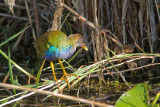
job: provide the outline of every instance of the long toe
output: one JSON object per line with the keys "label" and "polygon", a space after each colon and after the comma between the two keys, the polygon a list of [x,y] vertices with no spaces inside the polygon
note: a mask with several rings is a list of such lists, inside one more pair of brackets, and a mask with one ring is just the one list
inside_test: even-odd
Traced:
{"label": "long toe", "polygon": [[68,77],[66,76],[74,76],[78,78],[79,80],[79,77],[75,74],[69,74],[65,73],[60,79],[61,80],[66,81],[68,85],[70,91],[70,84],[68,80]]}
{"label": "long toe", "polygon": [[79,80],[79,77],[75,74],[68,74],[66,75],[73,76],[74,76],[78,78]]}
{"label": "long toe", "polygon": [[68,85],[70,91],[70,83],[69,83],[67,75],[69,75],[67,73],[63,75],[60,79],[61,80],[66,81]]}

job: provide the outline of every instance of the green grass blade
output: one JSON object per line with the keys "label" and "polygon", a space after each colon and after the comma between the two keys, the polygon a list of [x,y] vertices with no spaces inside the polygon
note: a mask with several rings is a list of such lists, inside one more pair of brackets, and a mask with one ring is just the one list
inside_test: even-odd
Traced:
{"label": "green grass blade", "polygon": [[[18,65],[13,61],[10,59],[11,63],[18,69],[25,74],[31,77],[36,80],[36,78],[25,70]],[[0,54],[2,54],[2,56],[8,60],[9,59],[7,55],[0,49]]]}
{"label": "green grass blade", "polygon": [[[14,85],[13,75],[11,63],[10,54],[10,49],[8,47],[8,63],[10,76],[10,80],[13,85]],[[13,88],[14,94],[16,94],[16,90],[14,89]]]}
{"label": "green grass blade", "polygon": [[0,103],[1,104],[7,103],[9,100],[10,99],[8,99],[4,100],[4,101]]}
{"label": "green grass blade", "polygon": [[39,78],[40,78],[43,67],[45,63],[46,59],[45,59],[42,64],[38,72],[36,81],[37,85],[37,88],[39,83]]}
{"label": "green grass blade", "polygon": [[156,96],[155,100],[152,102],[153,105],[156,104],[156,103],[160,97],[160,91]]}
{"label": "green grass blade", "polygon": [[[73,68],[69,63],[70,62],[65,61],[67,60],[61,59],[66,63],[67,63],[69,67],[67,68],[72,68],[70,69],[74,70],[75,73],[76,71],[77,70]],[[66,68],[66,67],[65,66],[65,68]]]}
{"label": "green grass blade", "polygon": [[25,28],[21,31],[15,34],[9,38],[5,41],[0,44],[0,47],[12,40],[18,36],[27,29],[32,25],[28,26],[29,27]]}
{"label": "green grass blade", "polygon": [[72,61],[77,55],[81,50],[82,52],[82,48],[78,50],[68,61],[68,63]]}
{"label": "green grass blade", "polygon": [[[80,69],[80,73],[78,70],[79,74],[81,74],[81,76],[79,77],[80,78],[76,80],[72,85],[76,84],[78,82],[84,78],[91,73],[95,72],[95,71],[101,64],[98,65],[92,68],[86,72],[84,74],[85,69],[81,68],[84,70],[81,71]],[[83,75],[82,76],[82,74],[83,74]]]}

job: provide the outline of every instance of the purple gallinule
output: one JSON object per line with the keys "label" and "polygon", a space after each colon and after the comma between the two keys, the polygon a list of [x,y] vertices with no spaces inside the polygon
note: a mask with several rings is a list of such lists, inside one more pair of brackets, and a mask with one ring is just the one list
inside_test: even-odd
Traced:
{"label": "purple gallinule", "polygon": [[47,32],[42,35],[37,39],[35,43],[35,47],[37,52],[38,57],[45,60],[50,62],[50,66],[51,66],[53,72],[54,80],[56,80],[59,88],[59,84],[55,74],[53,61],[54,61],[58,60],[61,66],[63,71],[63,76],[59,79],[66,81],[68,84],[69,90],[70,88],[70,82],[69,84],[67,75],[73,75],[79,78],[76,74],[67,74],[63,65],[61,59],[67,59],[71,57],[74,53],[75,52],[77,47],[81,47],[85,49],[87,51],[88,49],[84,42],[83,37],[79,34],[71,34],[71,35],[67,37],[65,33],[64,33],[60,31],[57,30],[53,31]]}

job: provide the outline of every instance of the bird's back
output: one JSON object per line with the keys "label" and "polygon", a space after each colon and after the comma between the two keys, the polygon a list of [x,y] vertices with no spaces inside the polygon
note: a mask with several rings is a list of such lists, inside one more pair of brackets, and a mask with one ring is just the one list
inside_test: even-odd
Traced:
{"label": "bird's back", "polygon": [[46,57],[48,55],[47,61],[48,60],[55,60],[58,58],[52,58],[54,57],[58,57],[59,53],[60,53],[59,50],[61,50],[69,46],[68,40],[66,35],[63,32],[59,31],[49,31],[51,32],[47,32],[40,36],[35,43],[35,47],[37,52],[38,57]]}

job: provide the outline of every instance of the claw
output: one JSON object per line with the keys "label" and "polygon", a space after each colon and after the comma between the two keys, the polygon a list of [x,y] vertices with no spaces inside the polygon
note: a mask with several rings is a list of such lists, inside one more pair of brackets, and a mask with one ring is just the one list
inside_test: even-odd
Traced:
{"label": "claw", "polygon": [[[63,80],[67,82],[69,90],[70,90],[70,84],[68,80],[68,76],[67,78],[68,75],[71,76],[76,76],[79,80],[79,78],[76,74],[67,74],[67,73],[63,75],[60,79],[61,80]],[[65,80],[65,78],[66,78],[66,79]]]}

